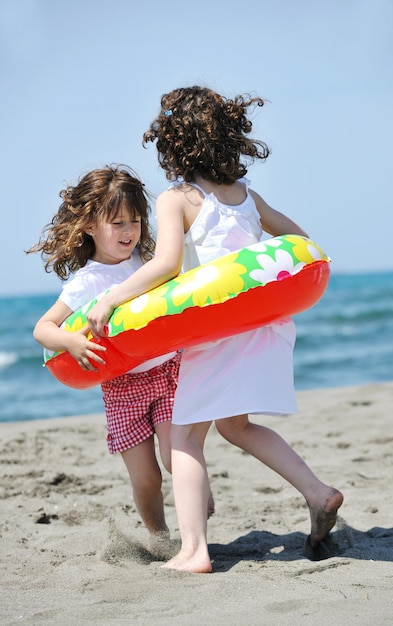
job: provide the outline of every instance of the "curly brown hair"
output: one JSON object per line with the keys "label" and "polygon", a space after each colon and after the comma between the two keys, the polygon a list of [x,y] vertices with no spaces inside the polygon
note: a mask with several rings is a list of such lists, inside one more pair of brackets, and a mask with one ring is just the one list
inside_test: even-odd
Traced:
{"label": "curly brown hair", "polygon": [[44,227],[39,241],[25,252],[30,253],[40,252],[46,272],[54,271],[61,280],[66,280],[69,275],[85,265],[95,252],[95,245],[92,237],[85,232],[88,227],[99,220],[108,222],[115,218],[120,209],[126,207],[132,218],[141,217],[141,236],[137,246],[141,260],[148,261],[154,255],[155,243],[149,222],[150,206],[148,200],[150,196],[133,170],[126,165],[108,165],[103,168],[93,170],[83,176],[75,186],[69,185],[59,193],[63,201],[50,223]]}
{"label": "curly brown hair", "polygon": [[[160,112],[143,136],[143,144],[157,140],[158,161],[166,173],[166,178],[172,181],[182,177],[187,183],[195,180],[196,175],[218,184],[232,184],[247,173],[247,163],[251,163],[256,159],[266,160],[270,152],[265,142],[245,137],[252,129],[252,123],[247,117],[247,109],[251,106],[263,106],[265,101],[259,97],[253,97],[246,95],[239,95],[232,99],[224,97],[209,88],[194,86],[174,90],[162,96]],[[245,162],[240,161],[245,156]]]}

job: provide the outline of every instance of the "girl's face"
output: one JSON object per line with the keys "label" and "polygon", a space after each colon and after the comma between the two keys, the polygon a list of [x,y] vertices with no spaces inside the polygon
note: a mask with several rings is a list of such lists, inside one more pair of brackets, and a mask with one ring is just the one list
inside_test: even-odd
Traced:
{"label": "girl's face", "polygon": [[105,264],[116,264],[129,258],[139,241],[141,233],[141,220],[139,216],[132,218],[130,212],[124,208],[109,222],[99,220],[85,231],[93,238],[95,245],[95,252],[92,258],[95,261]]}

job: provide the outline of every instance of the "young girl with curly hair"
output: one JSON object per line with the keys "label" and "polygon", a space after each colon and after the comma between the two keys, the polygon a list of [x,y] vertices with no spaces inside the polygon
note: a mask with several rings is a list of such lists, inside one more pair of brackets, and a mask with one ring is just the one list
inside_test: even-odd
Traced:
{"label": "young girl with curly hair", "polygon": [[[46,348],[55,351],[69,351],[83,370],[95,370],[94,363],[105,364],[105,348],[87,339],[87,328],[71,334],[59,327],[69,315],[93,298],[125,280],[153,256],[155,245],[150,226],[148,195],[142,183],[132,170],[124,166],[109,166],[91,171],[82,177],[76,185],[70,185],[60,192],[62,202],[51,222],[44,229],[39,242],[30,249],[29,253],[40,252],[45,262],[45,271],[54,271],[65,284],[57,301],[35,325],[34,338]],[[170,472],[171,467],[169,434],[174,397],[177,384],[180,353],[170,353],[146,362],[129,372],[102,384],[102,388],[108,428],[107,441],[110,454],[120,452],[129,473],[136,507],[150,535],[150,547],[155,551],[163,550],[167,554],[169,533],[164,514],[163,497],[161,490],[162,476],[155,452],[154,433],[157,437],[163,466]]]}
{"label": "young girl with curly hair", "polygon": [[[310,510],[311,528],[305,553],[314,558],[322,553],[324,541],[335,522],[344,497],[338,490],[321,482],[292,448],[275,431],[249,421],[248,414],[288,414],[297,411],[293,380],[293,351],[296,327],[291,319],[285,319],[261,328],[184,350],[175,400],[171,432],[173,485],[182,544],[180,551],[165,567],[194,572],[210,572],[212,568],[207,543],[206,505],[209,495],[209,486],[203,450],[204,441],[212,420],[225,439],[249,453],[285,478],[304,496]],[[250,188],[246,175],[248,163],[268,158],[269,150],[265,143],[248,137],[253,125],[247,115],[248,109],[265,104],[260,97],[241,96],[226,98],[208,88],[195,86],[176,89],[162,96],[160,112],[144,136],[144,142],[156,142],[159,161],[172,185],[157,198],[156,209],[158,230],[155,257],[122,284],[116,287],[90,310],[88,318],[93,333],[99,337],[114,307],[164,282],[180,272],[191,268],[260,241],[263,230],[272,235],[293,234],[307,236],[304,230],[285,215],[271,208],[258,193]]]}

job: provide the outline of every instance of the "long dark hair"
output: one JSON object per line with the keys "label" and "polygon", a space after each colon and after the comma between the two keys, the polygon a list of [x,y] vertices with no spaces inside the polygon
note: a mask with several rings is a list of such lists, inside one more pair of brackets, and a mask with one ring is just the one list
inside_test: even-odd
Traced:
{"label": "long dark hair", "polygon": [[47,272],[53,271],[64,281],[69,275],[85,265],[95,252],[95,245],[91,236],[85,233],[85,229],[98,220],[111,221],[121,208],[127,208],[133,220],[136,216],[141,218],[141,235],[138,248],[141,259],[145,261],[151,259],[154,253],[155,243],[149,223],[150,206],[148,201],[149,195],[144,186],[135,173],[128,166],[110,165],[91,171],[82,177],[75,186],[69,185],[59,193],[63,201],[50,223],[43,229],[39,242],[32,246],[26,253],[40,252]]}

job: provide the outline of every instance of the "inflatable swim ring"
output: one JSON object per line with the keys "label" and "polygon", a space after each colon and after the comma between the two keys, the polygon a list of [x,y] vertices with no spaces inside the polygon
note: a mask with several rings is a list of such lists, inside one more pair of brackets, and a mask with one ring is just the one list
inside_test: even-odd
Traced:
{"label": "inflatable swim ring", "polygon": [[[168,352],[247,331],[304,311],[314,305],[322,296],[327,286],[330,274],[329,259],[317,244],[304,237],[296,235],[285,235],[266,240],[197,267],[144,294],[125,303],[115,309],[108,323],[107,334],[101,341],[106,347],[105,366],[95,364],[97,372],[83,371],[69,352],[44,352],[45,364],[54,377],[67,386],[81,389],[91,387],[122,374],[151,358]],[[67,318],[62,326],[70,333],[88,325],[86,315],[99,297],[90,301]]]}

